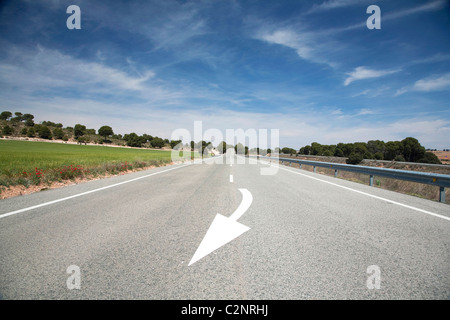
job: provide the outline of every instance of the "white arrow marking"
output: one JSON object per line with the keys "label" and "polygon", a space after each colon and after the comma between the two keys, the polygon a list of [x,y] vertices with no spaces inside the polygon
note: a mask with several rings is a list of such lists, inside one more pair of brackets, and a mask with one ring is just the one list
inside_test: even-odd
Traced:
{"label": "white arrow marking", "polygon": [[231,241],[251,229],[237,221],[246,211],[250,206],[253,200],[251,193],[246,189],[239,189],[243,196],[241,203],[234,213],[230,217],[226,217],[220,214],[217,214],[189,264],[189,266],[217,249]]}

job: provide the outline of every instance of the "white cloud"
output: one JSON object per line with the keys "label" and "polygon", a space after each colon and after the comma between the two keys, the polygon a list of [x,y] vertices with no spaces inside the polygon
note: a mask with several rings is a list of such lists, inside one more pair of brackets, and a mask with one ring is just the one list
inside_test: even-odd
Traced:
{"label": "white cloud", "polygon": [[408,16],[413,14],[425,12],[430,11],[435,11],[439,10],[443,8],[447,5],[447,0],[435,0],[437,1],[432,1],[419,6],[418,6],[411,8],[407,8],[403,10],[399,10],[399,11],[384,15],[381,20],[390,20]]}
{"label": "white cloud", "polygon": [[367,79],[376,78],[395,73],[400,71],[399,69],[395,70],[375,70],[366,68],[366,67],[361,66],[356,68],[353,72],[347,73],[348,76],[344,83],[345,86],[347,86],[351,83],[355,81]]}
{"label": "white cloud", "polygon": [[369,109],[364,108],[362,109],[358,112],[358,115],[368,115],[375,114],[375,112],[374,111]]}
{"label": "white cloud", "polygon": [[432,91],[438,91],[450,88],[450,73],[441,76],[424,79],[416,81],[413,87],[413,90],[418,91],[423,91],[427,92]]}
{"label": "white cloud", "polygon": [[403,87],[403,88],[398,89],[396,92],[394,96],[398,96],[403,94],[407,92],[408,90],[408,88],[407,87]]}
{"label": "white cloud", "polygon": [[423,79],[416,81],[413,86],[408,86],[398,89],[395,96],[398,96],[410,91],[427,92],[440,91],[450,89],[450,73],[442,75],[436,75]]}
{"label": "white cloud", "polygon": [[[393,20],[405,17],[416,14],[432,11],[437,11],[443,9],[447,5],[446,0],[436,0],[425,4],[410,8],[405,8],[405,9],[385,14],[381,6],[382,14],[382,23],[386,21]],[[348,6],[355,4],[361,4],[361,1],[355,0],[338,0],[334,1],[326,1],[320,5],[314,6],[306,13],[318,12],[331,9]],[[342,27],[337,27],[330,29],[320,31],[321,34],[325,34],[332,35],[337,33],[366,28],[366,21],[364,20],[355,24]],[[375,4],[374,1],[365,3],[368,5]]]}
{"label": "white cloud", "polygon": [[309,13],[318,12],[333,9],[350,6],[357,4],[361,4],[361,0],[327,0],[329,1],[325,1],[318,5],[314,5],[308,12]]}
{"label": "white cloud", "polygon": [[6,83],[19,85],[24,88],[28,87],[36,89],[41,88],[58,88],[70,86],[81,86],[92,90],[94,85],[105,86],[109,86],[113,89],[140,91],[145,89],[144,83],[151,78],[155,76],[154,72],[150,70],[145,71],[142,76],[133,77],[121,70],[113,68],[97,62],[89,62],[74,58],[57,51],[44,48],[40,46],[34,51],[29,51],[14,49],[10,51],[10,60],[0,63],[0,79]]}
{"label": "white cloud", "polygon": [[[319,33],[303,31],[295,31],[291,28],[283,28],[281,29],[276,29],[273,31],[266,31],[268,30],[261,31],[257,34],[256,38],[272,44],[276,44],[288,47],[295,50],[299,57],[305,60],[315,63],[327,64],[329,66],[333,68],[337,68],[337,63],[330,61],[327,56],[332,51],[338,51],[342,45],[330,39],[324,42]],[[332,46],[333,50],[329,50]]]}

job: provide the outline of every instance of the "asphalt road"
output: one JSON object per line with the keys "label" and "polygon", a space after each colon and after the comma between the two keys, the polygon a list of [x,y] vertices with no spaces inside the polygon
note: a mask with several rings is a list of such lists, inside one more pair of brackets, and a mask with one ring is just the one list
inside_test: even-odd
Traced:
{"label": "asphalt road", "polygon": [[[3,299],[293,299],[450,299],[450,209],[448,205],[388,191],[288,167],[280,167],[276,175],[261,175],[261,168],[269,168],[264,162],[250,163],[244,164],[185,164],[169,166],[8,199],[0,201],[0,294]],[[254,198],[251,205],[238,221],[251,229],[188,267],[188,265],[217,213],[230,217],[244,198],[238,188],[246,188]],[[79,267],[80,289],[69,289],[67,268],[74,265]],[[380,276],[376,282],[370,266],[376,266]],[[370,286],[379,282],[379,289]]]}

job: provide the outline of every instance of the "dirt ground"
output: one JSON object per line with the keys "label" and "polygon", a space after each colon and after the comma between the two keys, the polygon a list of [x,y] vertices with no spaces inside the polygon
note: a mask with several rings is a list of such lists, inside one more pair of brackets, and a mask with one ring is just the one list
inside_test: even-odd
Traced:
{"label": "dirt ground", "polygon": [[450,151],[432,151],[439,159],[443,164],[450,164]]}

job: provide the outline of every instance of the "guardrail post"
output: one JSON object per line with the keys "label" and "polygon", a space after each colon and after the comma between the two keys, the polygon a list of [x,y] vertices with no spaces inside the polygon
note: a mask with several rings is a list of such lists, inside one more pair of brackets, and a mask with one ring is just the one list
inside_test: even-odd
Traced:
{"label": "guardrail post", "polygon": [[335,168],[334,177],[337,177],[338,175],[338,170],[336,169]]}
{"label": "guardrail post", "polygon": [[440,187],[439,197],[439,201],[443,203],[445,203],[445,187]]}
{"label": "guardrail post", "polygon": [[369,186],[373,186],[373,184],[374,176],[372,175],[370,175],[369,184]]}

